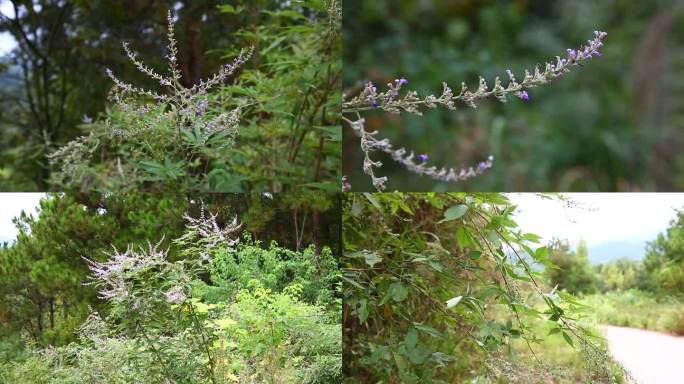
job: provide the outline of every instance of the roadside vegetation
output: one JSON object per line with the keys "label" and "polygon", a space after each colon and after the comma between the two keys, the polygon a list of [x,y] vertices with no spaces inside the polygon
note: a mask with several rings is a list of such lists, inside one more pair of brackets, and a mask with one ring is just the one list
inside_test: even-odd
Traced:
{"label": "roadside vegetation", "polygon": [[549,244],[549,259],[559,268],[547,268],[545,272],[552,284],[560,289],[581,297],[581,302],[591,308],[590,316],[595,323],[639,328],[669,333],[677,335],[684,335],[684,256],[684,212],[678,211],[668,228],[647,244],[644,260],[633,260],[620,258],[607,263],[592,266],[589,262],[586,245],[581,242],[573,249],[567,241],[555,240]]}

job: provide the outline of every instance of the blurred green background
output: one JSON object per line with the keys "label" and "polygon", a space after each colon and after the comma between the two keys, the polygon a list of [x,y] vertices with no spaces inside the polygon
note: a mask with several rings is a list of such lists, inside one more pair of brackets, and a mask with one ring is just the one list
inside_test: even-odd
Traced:
{"label": "blurred green background", "polygon": [[[381,91],[387,82],[400,77],[409,79],[409,88],[423,95],[441,93],[441,83],[446,80],[457,93],[463,80],[472,88],[477,85],[478,74],[483,74],[491,88],[496,74],[506,79],[505,70],[510,67],[520,80],[524,71],[586,43],[596,29],[608,32],[602,57],[588,61],[586,65],[543,87],[529,90],[531,100],[526,103],[512,96],[505,105],[494,99],[481,102],[475,111],[461,104],[458,111],[429,110],[422,117],[404,114],[398,116],[376,111],[365,115],[369,130],[378,129],[396,145],[430,155],[430,164],[454,166],[475,164],[491,153],[495,158],[494,169],[479,178],[459,183],[443,183],[408,172],[382,153],[373,156],[385,164],[375,175],[389,177],[388,190],[423,191],[463,190],[528,191],[565,191],[684,190],[684,184],[684,75],[684,9],[681,1],[667,0],[478,1],[474,0],[345,0],[344,5],[344,23],[343,83],[348,97],[357,92],[363,81],[373,81]],[[370,179],[362,173],[363,154],[352,131],[347,126],[344,133],[344,174],[348,175],[355,191],[371,190]]]}

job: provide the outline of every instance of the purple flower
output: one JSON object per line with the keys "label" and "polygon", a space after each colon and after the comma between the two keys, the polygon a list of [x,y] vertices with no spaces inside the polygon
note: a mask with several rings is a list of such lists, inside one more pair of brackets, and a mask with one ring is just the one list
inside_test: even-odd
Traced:
{"label": "purple flower", "polygon": [[185,301],[187,297],[183,291],[183,288],[179,286],[175,286],[165,293],[166,299],[167,302],[172,303],[177,303]]}
{"label": "purple flower", "polygon": [[420,160],[424,162],[428,160],[429,158],[430,157],[426,154],[420,154],[416,157]]}
{"label": "purple flower", "polygon": [[402,86],[400,85],[408,84],[408,80],[404,78],[400,78],[402,79],[395,79],[395,82],[397,86]]}
{"label": "purple flower", "polygon": [[525,91],[521,91],[516,94],[516,95],[524,101],[529,101],[530,98],[529,97],[528,93]]}
{"label": "purple flower", "polygon": [[479,162],[477,166],[477,170],[481,172],[482,171],[483,171],[490,167],[489,166],[488,164],[484,162]]}
{"label": "purple flower", "polygon": [[567,51],[569,58],[574,60],[576,58],[577,52],[573,49],[567,49]]}

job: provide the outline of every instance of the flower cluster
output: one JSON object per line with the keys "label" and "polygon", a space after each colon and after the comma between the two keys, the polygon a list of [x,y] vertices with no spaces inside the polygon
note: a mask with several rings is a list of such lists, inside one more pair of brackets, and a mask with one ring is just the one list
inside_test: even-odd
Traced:
{"label": "flower cluster", "polygon": [[[214,133],[226,131],[232,135],[236,133],[240,115],[240,108],[213,116],[207,116],[206,112],[209,103],[208,92],[212,87],[223,83],[241,67],[253,54],[254,47],[241,51],[237,57],[232,62],[221,67],[218,72],[211,77],[189,88],[185,88],[181,83],[181,76],[178,66],[176,41],[174,35],[174,26],[173,19],[169,10],[168,17],[168,37],[169,43],[167,47],[168,76],[160,74],[145,65],[129,47],[128,43],[124,42],[123,47],[128,57],[138,70],[152,78],[170,92],[162,94],[133,86],[118,79],[109,68],[105,72],[114,83],[114,87],[111,93],[111,99],[124,111],[136,116],[144,117],[158,108],[145,104],[138,106],[131,105],[131,98],[150,98],[156,101],[173,105],[170,112],[157,114],[153,122],[147,121],[142,122],[147,127],[153,126],[158,122],[171,117],[175,120],[179,130],[188,127],[200,126],[206,135],[210,135]],[[114,134],[120,136],[133,136],[149,129],[135,129],[130,132],[115,131]]]}
{"label": "flower cluster", "polygon": [[603,45],[602,39],[607,36],[606,32],[594,31],[594,39],[588,40],[588,44],[578,50],[568,49],[566,59],[556,55],[555,63],[547,62],[542,70],[536,65],[533,72],[526,70],[522,82],[518,82],[511,69],[506,71],[509,79],[505,88],[502,83],[501,78],[497,76],[494,80],[494,87],[490,89],[485,79],[480,75],[478,86],[475,91],[471,91],[463,81],[461,85],[461,91],[456,95],[445,81],[441,97],[430,95],[420,99],[415,91],[407,91],[403,97],[399,97],[399,92],[404,84],[408,84],[407,79],[398,79],[393,83],[387,84],[387,91],[381,92],[370,82],[366,83],[365,87],[359,94],[348,101],[343,101],[343,113],[356,112],[378,108],[393,113],[398,113],[402,110],[410,113],[421,114],[421,107],[434,108],[441,104],[449,109],[456,109],[455,102],[459,101],[471,107],[476,108],[476,101],[493,96],[503,102],[507,101],[506,96],[510,94],[515,95],[526,101],[530,99],[525,89],[547,84],[551,80],[561,76],[590,58],[601,56],[599,50]]}
{"label": "flower cluster", "polygon": [[93,281],[89,282],[90,285],[95,284],[100,286],[99,297],[106,300],[112,300],[120,302],[129,298],[131,293],[129,284],[131,278],[141,271],[153,268],[160,268],[168,263],[167,258],[167,250],[160,250],[159,247],[163,239],[155,245],[148,243],[148,249],[141,248],[137,251],[129,246],[123,253],[114,248],[112,252],[106,254],[108,258],[103,262],[98,262],[85,257],[84,259],[87,263],[92,274]]}
{"label": "flower cluster", "polygon": [[[479,163],[475,166],[455,168],[438,168],[434,166],[428,166],[426,162],[430,156],[423,154],[415,155],[415,153],[404,148],[395,149],[388,139],[377,139],[378,131],[369,132],[365,128],[365,120],[358,115],[358,119],[353,121],[345,118],[361,141],[361,148],[365,155],[363,166],[364,173],[370,176],[373,187],[382,192],[386,187],[387,176],[377,177],[374,173],[373,168],[380,168],[383,162],[371,160],[370,153],[377,150],[389,154],[393,160],[403,165],[411,172],[431,177],[436,180],[451,182],[465,180],[479,175],[492,167],[494,158],[490,155],[487,160]],[[347,181],[347,189],[352,189]]]}
{"label": "flower cluster", "polygon": [[[439,180],[450,181],[464,180],[480,174],[492,166],[492,157],[474,167],[455,169],[429,167],[424,164],[430,157],[425,154],[417,155],[403,148],[395,150],[387,139],[380,140],[376,136],[378,132],[369,132],[364,129],[364,121],[359,112],[377,109],[397,114],[403,111],[421,116],[424,108],[432,109],[440,105],[455,111],[457,102],[461,102],[470,107],[476,108],[478,100],[493,97],[505,103],[508,95],[513,95],[526,102],[531,99],[527,89],[546,84],[553,79],[570,72],[571,68],[582,65],[584,61],[601,55],[599,50],[603,45],[602,39],[608,36],[606,32],[594,31],[594,39],[588,40],[588,44],[577,50],[567,49],[567,57],[556,56],[556,62],[546,62],[543,68],[536,66],[532,72],[525,70],[523,79],[519,82],[511,70],[507,70],[508,82],[504,88],[501,78],[497,76],[491,89],[484,77],[480,76],[478,86],[475,90],[470,90],[463,81],[460,92],[456,94],[445,81],[441,96],[429,95],[422,98],[414,91],[401,92],[403,87],[408,84],[408,80],[401,78],[388,83],[385,91],[379,92],[377,87],[371,82],[366,82],[360,93],[343,103],[342,114],[355,114],[357,119],[344,118],[360,139],[361,148],[365,155],[363,166],[364,173],[371,176],[373,186],[380,191],[385,188],[386,177],[376,177],[373,173],[373,167],[381,167],[382,163],[371,159],[369,153],[375,150],[380,150],[391,155],[394,160],[406,166],[410,171],[420,174],[427,175]],[[417,159],[422,163],[416,163],[413,159]]]}
{"label": "flower cluster", "polygon": [[217,222],[218,213],[210,213],[206,216],[205,209],[205,205],[201,201],[200,212],[200,217],[196,218],[190,217],[187,213],[183,216],[187,222],[186,227],[188,231],[183,238],[188,238],[194,236],[198,236],[206,240],[206,247],[213,247],[222,242],[226,242],[230,247],[240,241],[236,234],[242,227],[242,223],[239,223],[235,215],[231,223],[222,228]]}

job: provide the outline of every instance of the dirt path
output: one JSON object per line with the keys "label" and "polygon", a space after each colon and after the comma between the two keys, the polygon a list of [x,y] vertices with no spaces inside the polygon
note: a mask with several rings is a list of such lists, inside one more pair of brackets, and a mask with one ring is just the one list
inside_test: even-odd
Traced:
{"label": "dirt path", "polygon": [[606,326],[604,331],[610,351],[614,358],[630,371],[639,384],[679,384],[684,383],[684,337],[676,337],[661,333],[631,328]]}

